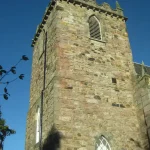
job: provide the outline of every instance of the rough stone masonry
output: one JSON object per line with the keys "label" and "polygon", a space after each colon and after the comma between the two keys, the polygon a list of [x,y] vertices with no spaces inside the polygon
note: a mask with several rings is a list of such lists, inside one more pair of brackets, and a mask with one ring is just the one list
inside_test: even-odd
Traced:
{"label": "rough stone masonry", "polygon": [[[32,76],[30,92],[30,105],[27,118],[26,139],[26,150],[39,150],[43,142],[53,125],[63,134],[63,138],[61,142],[61,150],[99,150],[96,146],[96,141],[102,136],[106,138],[112,150],[149,150],[150,124],[150,68],[142,64],[133,63],[129,40],[125,22],[127,19],[124,15],[118,1],[115,10],[111,8],[109,4],[105,3],[98,5],[94,0],[52,0],[46,10],[42,22],[38,27],[32,43],[33,51]],[[101,38],[102,39],[98,40],[91,38],[89,28],[89,19],[92,15],[95,17],[99,23]],[[36,111],[40,107],[40,116],[39,123],[37,124],[38,116]],[[39,134],[39,142],[36,142],[37,134]],[[40,131],[37,131],[37,125],[40,125]]]}

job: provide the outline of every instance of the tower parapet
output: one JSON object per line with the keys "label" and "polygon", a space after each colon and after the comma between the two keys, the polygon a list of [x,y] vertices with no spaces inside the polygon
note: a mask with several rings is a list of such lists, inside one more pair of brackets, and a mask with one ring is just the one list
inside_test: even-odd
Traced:
{"label": "tower parapet", "polygon": [[116,9],[112,9],[109,4],[104,2],[103,4],[99,5],[97,4],[95,0],[85,1],[87,0],[52,0],[49,4],[49,6],[47,7],[41,23],[38,27],[35,35],[32,41],[32,42],[31,46],[34,47],[34,45],[36,42],[48,18],[48,17],[52,11],[54,7],[55,9],[56,2],[66,1],[67,3],[71,3],[75,5],[79,5],[80,7],[84,7],[88,9],[90,9],[94,11],[96,11],[100,13],[104,13],[106,15],[110,15],[112,17],[116,17],[117,19],[121,19],[127,21],[128,18],[124,16],[123,11],[118,2],[116,2]]}
{"label": "tower parapet", "polygon": [[116,1],[116,10],[119,12],[117,13],[121,15],[124,16],[123,11],[123,10],[120,5],[118,1]]}

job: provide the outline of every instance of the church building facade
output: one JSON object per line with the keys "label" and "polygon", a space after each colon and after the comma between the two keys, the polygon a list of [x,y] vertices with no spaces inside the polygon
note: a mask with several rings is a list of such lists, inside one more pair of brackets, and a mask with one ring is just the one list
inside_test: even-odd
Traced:
{"label": "church building facade", "polygon": [[63,136],[61,143],[61,150],[149,150],[150,126],[150,68],[142,64],[133,63],[132,56],[126,25],[127,18],[124,16],[123,11],[118,2],[116,2],[116,9],[112,9],[109,4],[105,3],[99,5],[93,0],[52,0],[46,10],[42,22],[37,28],[36,33],[32,42],[33,52],[32,75],[30,91],[30,104],[27,118],[26,141],[26,150],[42,150],[42,145],[53,125]]}

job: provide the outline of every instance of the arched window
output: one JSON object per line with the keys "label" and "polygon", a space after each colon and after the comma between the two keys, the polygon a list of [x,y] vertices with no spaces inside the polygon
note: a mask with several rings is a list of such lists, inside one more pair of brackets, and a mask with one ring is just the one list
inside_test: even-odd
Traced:
{"label": "arched window", "polygon": [[40,108],[39,105],[37,109],[36,120],[36,143],[38,143],[40,139]]}
{"label": "arched window", "polygon": [[88,23],[89,21],[89,25],[90,37],[97,40],[102,40],[101,30],[100,23],[96,17],[94,16],[92,16],[90,17]]}
{"label": "arched window", "polygon": [[108,142],[104,136],[102,136],[97,140],[96,145],[96,150],[111,150],[111,148]]}

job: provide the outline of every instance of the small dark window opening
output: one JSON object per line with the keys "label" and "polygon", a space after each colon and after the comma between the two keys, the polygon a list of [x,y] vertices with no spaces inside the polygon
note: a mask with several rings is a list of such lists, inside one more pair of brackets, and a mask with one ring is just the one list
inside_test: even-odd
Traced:
{"label": "small dark window opening", "polygon": [[117,82],[116,78],[112,78],[112,83],[115,83],[116,85]]}

